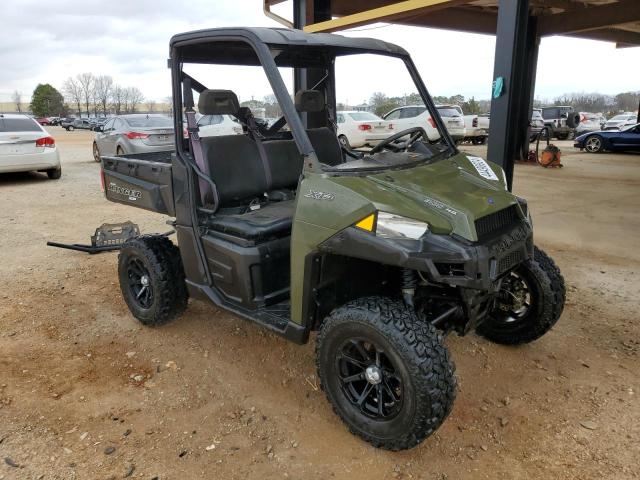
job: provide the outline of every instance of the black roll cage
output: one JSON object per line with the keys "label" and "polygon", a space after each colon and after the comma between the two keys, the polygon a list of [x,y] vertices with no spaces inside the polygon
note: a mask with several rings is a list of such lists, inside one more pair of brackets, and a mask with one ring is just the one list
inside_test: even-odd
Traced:
{"label": "black roll cage", "polygon": [[[230,42],[241,42],[247,44],[257,56],[258,65],[263,68],[284,116],[291,130],[293,138],[304,160],[304,169],[310,171],[319,173],[323,171],[306,132],[305,125],[297,112],[279,71],[271,49],[276,50],[280,47],[305,48],[298,42],[280,44],[267,43],[254,33],[254,29],[215,29],[182,34],[172,39],[170,64],[172,69],[173,89],[173,107],[176,148],[176,152],[184,159],[186,154],[182,140],[183,123],[182,118],[183,103],[182,96],[182,81],[188,78],[192,88],[200,94],[206,87],[183,71],[183,49],[200,45]],[[334,122],[336,117],[335,78],[335,57],[339,55],[360,54],[375,54],[399,58],[403,61],[426,106],[435,122],[440,134],[453,152],[457,151],[456,147],[441,119],[435,106],[410,56],[400,48],[393,46],[397,52],[390,49],[350,46],[348,52],[335,53],[323,62],[322,66],[330,80],[326,84],[328,118]],[[226,59],[221,62],[207,62],[202,59],[194,60],[199,63],[249,65],[256,64],[243,58],[244,62]],[[333,45],[327,45],[327,54],[332,49],[338,49]],[[315,64],[308,67],[317,67],[321,65]],[[316,44],[312,48],[321,48]]]}

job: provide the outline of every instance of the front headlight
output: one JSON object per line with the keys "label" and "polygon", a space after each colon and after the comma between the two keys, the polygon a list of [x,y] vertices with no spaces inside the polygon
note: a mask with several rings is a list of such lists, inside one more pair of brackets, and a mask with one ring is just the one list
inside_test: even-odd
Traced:
{"label": "front headlight", "polygon": [[356,226],[363,229],[374,233],[378,236],[391,239],[420,239],[429,229],[429,225],[424,222],[385,212],[378,212],[377,216],[373,214],[356,223]]}

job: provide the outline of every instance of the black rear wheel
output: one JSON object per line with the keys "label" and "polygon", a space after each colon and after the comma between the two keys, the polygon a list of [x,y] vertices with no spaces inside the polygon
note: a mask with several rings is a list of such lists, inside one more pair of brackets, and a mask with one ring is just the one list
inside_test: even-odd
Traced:
{"label": "black rear wheel", "polygon": [[164,324],[180,315],[186,308],[188,299],[183,268],[178,248],[168,238],[161,236],[145,235],[129,240],[123,245],[118,258],[118,268],[120,287],[124,298],[132,314],[143,324],[153,326]]}
{"label": "black rear wheel", "polygon": [[513,345],[531,342],[541,337],[555,325],[563,311],[566,294],[564,280],[559,269],[550,257],[543,251],[535,247],[534,258],[518,267],[504,278],[493,309],[478,327],[477,333],[496,343]]}
{"label": "black rear wheel", "polygon": [[433,433],[448,416],[454,402],[456,383],[453,366],[441,336],[432,325],[419,321],[414,311],[407,308],[403,302],[381,297],[369,297],[353,301],[333,311],[324,323],[318,336],[316,349],[318,373],[322,387],[335,410],[352,432],[377,447],[392,450],[412,448]]}

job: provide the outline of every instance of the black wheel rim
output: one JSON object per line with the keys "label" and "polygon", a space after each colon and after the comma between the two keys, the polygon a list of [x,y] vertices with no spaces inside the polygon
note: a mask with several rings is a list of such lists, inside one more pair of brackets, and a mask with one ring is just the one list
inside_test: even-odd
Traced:
{"label": "black wheel rim", "polygon": [[342,392],[353,408],[370,418],[381,421],[386,421],[398,415],[402,409],[403,397],[403,383],[397,369],[389,357],[379,345],[366,339],[350,339],[344,343],[338,351],[337,360],[337,371]]}
{"label": "black wheel rim", "polygon": [[141,259],[134,257],[129,260],[127,268],[128,284],[132,299],[143,309],[148,309],[153,305],[154,294],[149,273],[145,265]]}
{"label": "black wheel rim", "polygon": [[494,310],[493,317],[506,327],[517,327],[526,322],[534,308],[534,291],[530,283],[525,276],[518,271],[513,271],[502,280],[502,284],[496,300],[496,306]]}

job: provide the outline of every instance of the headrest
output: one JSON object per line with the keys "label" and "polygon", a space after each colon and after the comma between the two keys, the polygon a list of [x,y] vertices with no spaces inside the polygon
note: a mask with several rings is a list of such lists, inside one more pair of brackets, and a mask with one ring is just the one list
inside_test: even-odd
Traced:
{"label": "headrest", "polygon": [[239,102],[235,93],[229,90],[216,90],[208,89],[200,93],[198,104],[199,113],[203,115],[220,115],[224,114],[235,115],[239,108]]}
{"label": "headrest", "polygon": [[239,120],[246,123],[248,117],[252,115],[252,113],[249,107],[239,107],[239,108],[235,115]]}
{"label": "headrest", "polygon": [[318,112],[325,109],[325,102],[323,94],[319,91],[315,90],[299,90],[295,96],[295,107],[300,112]]}

